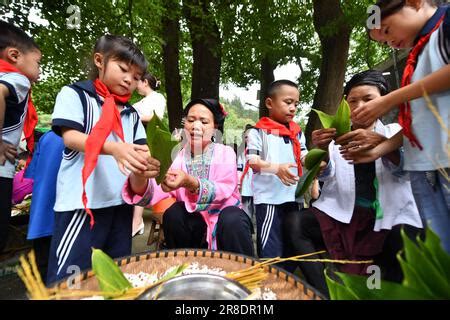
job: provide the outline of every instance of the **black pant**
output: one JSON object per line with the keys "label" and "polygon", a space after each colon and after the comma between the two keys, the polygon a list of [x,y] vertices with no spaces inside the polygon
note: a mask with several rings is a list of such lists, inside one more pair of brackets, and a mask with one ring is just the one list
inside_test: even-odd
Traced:
{"label": "black pant", "polygon": [[35,252],[37,266],[43,280],[45,281],[48,270],[49,252],[50,252],[51,242],[52,237],[51,236],[48,236],[44,237],[33,239],[33,248]]}
{"label": "black pant", "polygon": [[13,179],[0,177],[0,254],[4,250],[7,244],[9,228],[10,216],[11,218],[12,199]]}
{"label": "black pant", "polygon": [[383,245],[383,251],[374,258],[374,264],[380,266],[382,274],[382,279],[399,283],[403,282],[403,273],[397,257],[398,252],[403,249],[403,242],[401,234],[402,227],[408,237],[414,242],[416,242],[416,237],[419,236],[424,240],[424,230],[408,225],[397,225],[392,227],[392,228],[388,234]]}
{"label": "black pant", "polygon": [[[286,241],[286,246],[290,256],[302,255],[322,250],[325,248],[319,223],[314,214],[314,213],[308,210],[299,211],[290,211],[285,213],[284,226]],[[328,287],[327,287],[324,275],[324,265],[319,262],[299,262],[298,265],[307,282],[326,296],[328,296]]]}
{"label": "black pant", "polygon": [[[206,224],[199,212],[190,213],[187,211],[183,202],[176,202],[163,214],[163,227],[166,244],[169,249],[182,248],[207,248],[206,235]],[[219,214],[216,232],[218,250],[244,254],[250,256],[254,255],[252,240],[251,236],[252,224],[245,212],[239,208],[234,206],[223,208]]]}

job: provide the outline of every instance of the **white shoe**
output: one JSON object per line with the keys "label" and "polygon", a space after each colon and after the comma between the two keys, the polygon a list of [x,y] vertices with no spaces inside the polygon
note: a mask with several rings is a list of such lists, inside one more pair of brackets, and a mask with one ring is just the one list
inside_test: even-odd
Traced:
{"label": "white shoe", "polygon": [[143,221],[136,230],[132,232],[132,237],[136,236],[137,235],[143,235],[144,233],[144,229],[145,225]]}

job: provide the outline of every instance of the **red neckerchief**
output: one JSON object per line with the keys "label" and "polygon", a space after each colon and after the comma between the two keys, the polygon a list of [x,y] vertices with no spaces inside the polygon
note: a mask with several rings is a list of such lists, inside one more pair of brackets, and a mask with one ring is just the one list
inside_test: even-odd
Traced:
{"label": "red neckerchief", "polygon": [[[284,125],[271,119],[267,117],[262,117],[257,123],[254,127],[266,131],[268,134],[272,134],[283,137],[289,137],[292,143],[295,158],[298,169],[298,176],[302,176],[301,153],[301,147],[300,143],[298,139],[298,135],[301,131],[301,128],[293,121],[289,122],[289,129]],[[241,186],[245,175],[249,171],[249,166],[248,161],[241,177]]]}
{"label": "red neckerchief", "polygon": [[83,190],[82,199],[84,207],[90,218],[90,226],[93,227],[94,223],[94,217],[91,211],[87,206],[87,197],[85,187],[88,178],[95,168],[104,143],[112,131],[124,142],[124,136],[120,113],[116,106],[116,103],[125,104],[130,99],[131,95],[119,96],[111,94],[105,84],[101,80],[97,79],[94,82],[94,86],[98,95],[104,98],[104,102],[103,104],[100,118],[90,133],[85,144],[85,156],[84,165],[82,171],[82,176]]}
{"label": "red neckerchief", "polygon": [[[38,122],[38,116],[34,105],[32,101],[31,92],[31,88],[28,95],[28,104],[24,124],[23,130],[26,142],[27,142],[27,148],[30,154],[27,160],[26,167],[27,167],[31,160],[34,149],[34,130]],[[17,73],[25,75],[15,67],[9,63],[4,60],[0,59],[0,72],[13,73]]]}
{"label": "red neckerchief", "polygon": [[[417,43],[413,48],[409,54],[404,71],[401,84],[401,87],[404,87],[410,84],[417,64],[417,60],[418,56],[422,51],[424,47],[428,42],[430,38],[432,33],[440,26],[444,18],[444,14],[431,31],[427,34],[421,37]],[[408,138],[410,142],[413,147],[417,147],[421,150],[423,149],[420,143],[412,131],[411,124],[412,126],[412,120],[411,107],[409,101],[408,101],[400,105],[399,119],[399,123],[403,129],[403,134]]]}

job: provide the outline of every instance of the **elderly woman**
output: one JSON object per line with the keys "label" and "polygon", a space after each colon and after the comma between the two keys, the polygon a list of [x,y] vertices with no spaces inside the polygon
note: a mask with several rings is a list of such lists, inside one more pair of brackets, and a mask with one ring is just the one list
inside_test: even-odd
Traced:
{"label": "elderly woman", "polygon": [[[313,145],[328,151],[328,165],[319,177],[323,184],[320,198],[312,204],[312,208],[302,213],[300,220],[297,224],[299,226],[297,248],[297,254],[312,252],[323,244],[333,259],[350,260],[370,260],[382,253],[385,240],[390,230],[397,225],[406,224],[419,228],[423,227],[412,193],[410,183],[406,178],[401,176],[401,150],[397,150],[376,161],[360,165],[349,164],[341,155],[342,150],[354,148],[369,148],[375,146],[398,132],[401,127],[397,124],[385,125],[378,120],[367,127],[353,121],[351,132],[336,139],[336,129],[320,129],[312,133]],[[354,75],[345,87],[344,94],[351,110],[360,104],[376,98],[388,92],[388,83],[380,72],[370,70]],[[321,265],[300,265],[308,281],[320,288],[324,287]],[[365,274],[368,264],[344,264],[339,266],[340,271],[356,274]],[[313,231],[320,230],[321,235]]]}
{"label": "elderly woman", "polygon": [[242,209],[238,188],[236,159],[236,155],[231,147],[218,143],[212,142],[217,139],[216,135],[222,131],[226,113],[218,101],[213,99],[197,99],[190,102],[184,110],[184,144],[174,160],[161,185],[157,185],[153,179],[149,181],[136,175],[131,175],[123,191],[123,196],[126,201],[135,205],[150,206],[165,198],[172,197],[178,201],[165,211],[163,218],[163,227],[167,248],[208,248],[240,253],[253,256],[253,248],[251,236],[252,225],[250,220]]}

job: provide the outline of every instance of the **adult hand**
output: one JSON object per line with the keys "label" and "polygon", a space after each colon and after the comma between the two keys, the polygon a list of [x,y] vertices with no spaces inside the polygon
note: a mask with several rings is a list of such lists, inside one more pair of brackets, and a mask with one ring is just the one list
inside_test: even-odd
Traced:
{"label": "adult hand", "polygon": [[277,172],[276,174],[283,184],[290,186],[296,184],[299,179],[298,176],[297,176],[290,171],[290,168],[297,168],[297,165],[292,163],[287,163],[283,164],[279,164]]}
{"label": "adult hand", "polygon": [[326,129],[322,129],[314,130],[312,133],[312,144],[323,150],[328,151],[328,147],[332,140],[335,138],[336,134],[336,129],[334,128],[330,128]]}
{"label": "adult hand", "polygon": [[189,175],[183,171],[178,169],[174,170],[169,170],[166,175],[164,180],[161,185],[162,190],[165,192],[169,192],[177,189],[181,187],[185,187],[188,183],[188,181]]}
{"label": "adult hand", "polygon": [[17,151],[15,147],[12,145],[3,141],[0,141],[0,165],[4,165],[6,161],[8,161],[13,164],[15,163],[15,159],[17,155]]}
{"label": "adult hand", "polygon": [[382,142],[388,139],[382,135],[377,133],[370,130],[362,129],[357,129],[343,135],[336,139],[336,144],[341,145],[340,149],[341,151],[350,150],[366,151],[374,148]]}
{"label": "adult hand", "polygon": [[364,150],[352,149],[346,149],[341,152],[342,157],[346,160],[351,164],[355,164],[368,163],[372,162],[378,159],[380,156],[376,151],[375,149]]}

